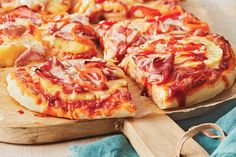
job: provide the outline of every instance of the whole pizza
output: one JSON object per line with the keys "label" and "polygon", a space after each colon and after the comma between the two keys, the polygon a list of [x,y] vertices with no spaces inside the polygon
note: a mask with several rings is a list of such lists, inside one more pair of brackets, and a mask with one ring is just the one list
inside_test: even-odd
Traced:
{"label": "whole pizza", "polygon": [[0,4],[0,69],[12,67],[14,72],[10,73],[6,79],[8,84],[7,88],[9,95],[21,105],[32,111],[51,116],[73,119],[96,119],[135,116],[136,107],[131,96],[133,91],[129,91],[125,74],[138,84],[140,88],[140,96],[146,96],[153,100],[161,109],[178,108],[194,105],[214,97],[233,85],[235,77],[235,56],[230,44],[224,37],[211,32],[209,25],[181,7],[181,3],[177,0],[51,0],[24,1],[20,0],[3,0]]}

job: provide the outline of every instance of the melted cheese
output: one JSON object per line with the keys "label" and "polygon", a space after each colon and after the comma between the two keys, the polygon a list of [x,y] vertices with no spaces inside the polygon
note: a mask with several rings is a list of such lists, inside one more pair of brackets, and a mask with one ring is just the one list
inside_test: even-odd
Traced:
{"label": "melted cheese", "polygon": [[149,28],[151,24],[152,23],[145,22],[145,19],[134,19],[136,20],[132,20],[128,26],[128,28],[130,28],[134,30],[141,31],[139,32],[143,32],[147,31],[147,28]]}
{"label": "melted cheese", "polygon": [[70,9],[70,1],[66,0],[66,3],[68,4],[63,4],[63,1],[61,0],[50,0],[47,6],[46,10],[51,13],[56,14],[57,14],[61,13],[66,12]]}
{"label": "melted cheese", "polygon": [[72,9],[76,12],[81,13],[85,13],[85,15],[89,15],[94,9],[95,11],[96,6],[95,4],[95,0],[81,0],[80,2],[76,4],[76,6]]}
{"label": "melted cheese", "polygon": [[71,94],[66,94],[62,92],[63,90],[62,86],[57,84],[54,84],[48,80],[42,79],[40,77],[40,83],[42,87],[46,93],[54,95],[55,93],[60,92],[60,97],[64,100],[91,100],[104,98],[104,95],[111,94],[117,89],[124,88],[122,87],[127,86],[127,83],[125,79],[114,80],[107,82],[107,84],[109,88],[108,90],[100,91],[87,92],[83,93],[79,93],[79,94],[74,92]]}
{"label": "melted cheese", "polygon": [[[30,75],[32,76],[33,80],[39,81],[42,88],[46,94],[54,95],[59,92],[60,92],[60,97],[64,100],[86,100],[103,99],[107,97],[111,94],[116,90],[119,89],[123,89],[127,88],[127,84],[128,85],[126,80],[122,78],[125,76],[122,70],[118,68],[114,67],[115,66],[111,63],[107,62],[107,66],[110,72],[111,70],[114,76],[116,76],[121,77],[120,79],[108,81],[104,83],[108,86],[108,90],[88,91],[83,93],[76,93],[74,90],[71,94],[63,93],[63,86],[59,84],[55,84],[53,83],[49,80],[38,76],[34,71],[35,71],[34,66],[30,71]],[[59,66],[57,66],[53,65],[49,72],[56,77],[60,79],[60,81],[64,83],[71,84],[70,80],[78,80],[78,72],[75,68],[74,66],[76,65],[80,67],[80,66],[84,67],[83,66],[85,60],[73,60],[71,61],[65,61],[61,63],[68,67],[65,69],[63,69]],[[100,59],[94,58],[93,61],[100,61]],[[113,67],[111,68],[108,67]]]}
{"label": "melted cheese", "polygon": [[90,49],[91,47],[75,41],[69,41],[58,38],[57,37],[54,41],[54,47],[60,51],[62,52],[66,52],[75,53],[73,54],[84,52]]}
{"label": "melted cheese", "polygon": [[103,9],[106,11],[113,11],[114,12],[121,11],[125,8],[121,5],[121,3],[114,2],[104,1],[103,5]]}

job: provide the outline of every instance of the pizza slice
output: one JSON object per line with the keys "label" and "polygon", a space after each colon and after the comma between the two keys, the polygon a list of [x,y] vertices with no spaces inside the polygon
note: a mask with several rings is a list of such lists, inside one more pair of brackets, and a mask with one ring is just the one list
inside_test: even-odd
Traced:
{"label": "pizza slice", "polygon": [[81,58],[86,59],[91,58],[97,56],[97,50],[95,42],[97,38],[96,39],[96,34],[92,26],[89,24],[88,19],[81,15],[74,13],[76,14],[64,15],[66,14],[54,15],[47,15],[41,16],[44,22],[39,28],[35,30],[34,35],[42,41],[48,48],[48,56],[56,56],[60,59],[77,59]]}
{"label": "pizza slice", "polygon": [[0,17],[0,67],[21,66],[36,62],[40,62],[44,61],[50,57],[55,56],[63,60],[67,59],[90,58],[97,56],[97,51],[95,42],[96,40],[96,34],[94,30],[85,17],[77,14],[73,14],[47,15],[37,13],[25,6],[22,6]]}
{"label": "pizza slice", "polygon": [[66,13],[71,9],[72,5],[72,0],[2,0],[0,4],[0,8],[2,8],[3,12],[6,13],[11,11],[17,8],[22,6],[26,6],[32,10],[38,12],[46,14],[57,14]]}
{"label": "pizza slice", "polygon": [[104,59],[113,59],[119,62],[123,59],[127,51],[127,48],[132,46],[139,45],[155,37],[156,35],[165,33],[166,34],[170,33],[174,34],[175,33],[179,34],[180,32],[185,33],[192,33],[199,34],[203,32],[210,32],[208,24],[204,22],[199,20],[190,13],[186,12],[184,13],[172,13],[158,16],[154,18],[150,19],[145,18],[141,19],[126,20],[119,22],[110,22],[106,21],[100,22],[98,26],[95,28],[100,38],[100,40],[104,49]]}
{"label": "pizza slice", "polygon": [[15,99],[18,103],[32,111],[38,112],[46,115],[74,119],[95,119],[133,116],[135,112],[135,105],[132,103],[130,94],[127,87],[127,82],[124,78],[125,76],[122,70],[113,64],[108,62],[102,61],[101,59],[85,60],[73,60],[61,62],[55,58],[53,58],[48,61],[39,65],[18,68],[15,72],[11,73],[7,76],[7,82],[8,84],[7,89],[11,97]]}
{"label": "pizza slice", "polygon": [[29,64],[29,63],[43,61],[46,56],[46,51],[40,40],[38,40],[33,36],[32,31],[32,27],[38,27],[41,23],[41,19],[39,15],[26,7],[20,7],[0,17],[0,67],[7,67],[16,65],[17,66]]}
{"label": "pizza slice", "polygon": [[149,41],[142,45],[128,49],[128,53],[120,65],[128,75],[138,83],[142,89],[142,94],[151,97],[156,104],[162,109],[181,107],[188,106],[207,100],[215,96],[231,86],[233,84],[235,77],[235,57],[230,45],[222,36],[208,34],[204,36],[199,36],[183,34],[178,35],[158,35],[155,40]]}

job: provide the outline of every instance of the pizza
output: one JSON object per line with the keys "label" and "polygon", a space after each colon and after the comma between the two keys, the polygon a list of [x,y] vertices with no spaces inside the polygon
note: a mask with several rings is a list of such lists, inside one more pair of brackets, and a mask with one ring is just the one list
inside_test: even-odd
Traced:
{"label": "pizza", "polygon": [[68,12],[71,9],[72,5],[72,1],[70,0],[1,0],[0,7],[2,11],[2,13],[6,13],[11,11],[17,8],[22,6],[26,6],[32,10],[34,11],[41,12],[45,14],[59,14]]}
{"label": "pizza", "polygon": [[118,22],[114,22],[104,21],[100,22],[96,29],[100,38],[102,45],[104,49],[104,59],[112,59],[119,62],[123,59],[127,51],[127,48],[132,46],[139,45],[155,37],[156,35],[165,33],[166,34],[170,33],[174,34],[176,32],[178,34],[187,32],[191,32],[197,34],[204,32],[210,32],[208,24],[204,22],[199,20],[190,13],[186,12],[185,13],[179,12],[176,12],[167,14],[160,15],[150,19],[145,18],[141,19],[125,20]]}
{"label": "pizza", "polygon": [[130,19],[135,18],[151,18],[163,15],[176,14],[180,13],[184,13],[184,11],[177,1],[173,0],[158,0],[156,1],[149,1],[145,3],[131,5],[128,12],[127,17],[128,18]]}
{"label": "pizza", "polygon": [[73,12],[77,12],[83,14],[87,17],[88,17],[91,23],[97,23],[102,20],[111,21],[118,21],[126,19],[135,18],[143,18],[144,16],[149,17],[153,17],[162,14],[172,13],[180,11],[183,11],[181,7],[177,4],[178,0],[78,0],[78,1],[73,9]]}
{"label": "pizza", "polygon": [[83,14],[88,17],[91,23],[96,23],[102,20],[107,19],[120,20],[126,17],[127,11],[127,6],[123,3],[118,0],[78,0],[78,2],[74,8],[73,9],[74,12],[77,12]]}
{"label": "pizza", "polygon": [[92,26],[88,23],[88,19],[83,16],[76,13],[74,14],[70,14],[46,15],[35,12],[25,6],[21,6],[4,15],[0,16],[0,67],[21,66],[26,65],[32,63],[45,61],[52,56],[56,56],[60,59],[77,59],[81,58],[86,59],[91,58],[97,55],[97,48],[95,42],[96,38],[96,34]]}
{"label": "pizza", "polygon": [[[190,106],[212,98],[226,89],[232,86],[235,78],[235,56],[230,44],[224,37],[215,34],[210,30],[209,25],[181,7],[179,0],[45,0],[27,1],[21,0],[2,0],[0,6],[0,68],[15,67],[15,72],[9,74],[6,79],[8,84],[7,88],[11,97],[30,110],[51,116],[73,119],[95,119],[134,116],[136,108],[132,101],[131,95],[128,88],[125,73],[141,87],[141,95],[149,97],[162,109],[176,108]],[[99,59],[100,53],[104,54],[103,59]]]}
{"label": "pizza", "polygon": [[88,22],[87,18],[79,14],[75,14],[65,15],[48,15],[42,16],[44,23],[38,28],[34,32],[34,36],[42,41],[47,46],[48,50],[48,56],[56,56],[60,59],[77,59],[81,58],[86,59],[91,58],[97,56],[97,48],[95,43],[96,39],[96,34],[92,26]]}
{"label": "pizza", "polygon": [[74,60],[61,62],[55,58],[51,58],[50,60],[39,65],[18,68],[17,70],[7,76],[7,81],[8,85],[7,88],[10,95],[20,104],[33,111],[52,116],[73,119],[94,119],[118,117],[122,117],[133,116],[135,112],[135,105],[132,103],[130,94],[127,87],[127,82],[124,78],[125,76],[122,70],[113,64],[100,59],[84,60]]}
{"label": "pizza", "polygon": [[7,14],[0,16],[0,67],[8,67],[16,65],[24,65],[29,63],[32,61],[43,61],[46,56],[46,48],[42,45],[41,41],[37,40],[32,34],[32,27],[39,27],[41,23],[40,15],[32,11],[26,7],[22,6],[14,10]]}
{"label": "pizza", "polygon": [[142,90],[142,94],[151,97],[154,102],[162,109],[181,107],[189,106],[206,100],[216,96],[224,90],[232,86],[235,78],[235,57],[229,43],[221,36],[210,34],[202,36],[198,36],[190,34],[170,35],[163,35],[157,35],[155,39],[148,41],[142,45],[135,47],[131,47],[128,49],[128,53],[123,60],[120,65],[129,76],[138,83]]}

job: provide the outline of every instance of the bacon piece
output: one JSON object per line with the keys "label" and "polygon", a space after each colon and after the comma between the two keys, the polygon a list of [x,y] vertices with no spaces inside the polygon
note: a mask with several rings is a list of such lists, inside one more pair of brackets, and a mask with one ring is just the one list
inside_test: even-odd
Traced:
{"label": "bacon piece", "polygon": [[35,12],[34,12],[31,10],[26,6],[21,6],[17,8],[10,12],[10,15],[12,15],[12,17],[26,18],[30,19],[33,23],[34,24],[38,25],[41,24],[42,20],[41,22],[41,18],[39,14]]}
{"label": "bacon piece", "polygon": [[25,52],[21,54],[15,62],[15,65],[19,67],[19,66],[23,66],[28,64],[33,61],[41,61],[45,60],[45,56],[42,55],[42,54],[31,48],[28,48]]}
{"label": "bacon piece", "polygon": [[[108,87],[105,83],[107,82],[107,78],[106,77],[102,71],[102,70],[93,66],[91,66],[95,64],[91,63],[89,63],[84,65],[86,66],[81,68],[82,67],[75,66],[75,68],[78,72],[79,77],[78,75],[76,82],[81,86],[84,88],[91,90],[104,90],[108,89]],[[92,65],[88,65],[91,64],[93,64]]]}
{"label": "bacon piece", "polygon": [[128,28],[128,24],[127,26],[121,26],[123,25],[116,27],[112,27],[107,33],[112,40],[108,40],[105,44],[106,47],[116,47],[112,49],[110,49],[108,53],[114,54],[115,59],[119,62],[121,62],[125,55],[128,47],[132,46],[139,38],[141,34],[138,31]]}
{"label": "bacon piece", "polygon": [[77,36],[81,36],[85,37],[92,38],[94,39],[96,35],[94,34],[96,34],[93,28],[88,25],[85,25],[81,23],[77,22],[76,24],[72,29],[72,33],[76,34]]}

